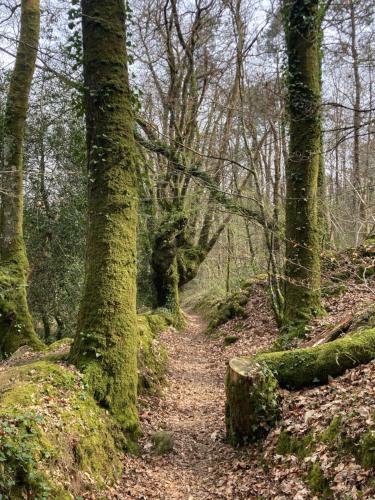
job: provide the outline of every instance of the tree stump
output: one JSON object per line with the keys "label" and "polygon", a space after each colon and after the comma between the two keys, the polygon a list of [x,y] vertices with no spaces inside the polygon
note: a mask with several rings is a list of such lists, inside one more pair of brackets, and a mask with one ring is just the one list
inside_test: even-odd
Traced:
{"label": "tree stump", "polygon": [[[227,437],[229,442],[234,445],[242,445],[264,437],[277,420],[279,414],[280,398],[278,394],[278,387],[286,388],[290,390],[319,385],[327,383],[331,377],[336,377],[343,374],[346,370],[375,359],[375,328],[360,328],[354,332],[344,337],[318,346],[277,352],[265,352],[252,356],[232,359],[229,364],[226,380],[226,417]],[[371,324],[369,318],[366,323]]]}
{"label": "tree stump", "polygon": [[243,445],[263,437],[267,434],[279,416],[279,406],[278,383],[272,372],[266,364],[249,362],[247,358],[234,358],[229,363],[226,381],[226,416],[227,438],[232,445]]}

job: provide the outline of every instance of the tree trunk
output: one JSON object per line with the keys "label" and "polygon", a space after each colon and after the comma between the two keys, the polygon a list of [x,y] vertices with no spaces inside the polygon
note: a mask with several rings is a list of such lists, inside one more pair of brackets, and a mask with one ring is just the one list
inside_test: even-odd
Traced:
{"label": "tree trunk", "polygon": [[156,293],[156,307],[168,309],[174,316],[178,316],[180,312],[179,301],[179,282],[177,262],[177,252],[175,238],[166,239],[164,234],[160,234],[155,239],[151,262],[153,273],[153,281]]}
{"label": "tree trunk", "polygon": [[[359,68],[359,56],[357,48],[357,36],[356,15],[354,2],[350,1],[349,10],[350,8],[351,34],[351,53],[353,61],[354,91],[353,131],[353,183],[354,187],[353,200],[353,204],[355,211],[355,216],[359,215],[360,221],[365,221],[366,217],[366,205],[364,199],[364,192],[362,189],[360,166],[360,143],[361,117],[360,109],[361,107],[361,84]],[[358,246],[358,241],[355,242]]]}
{"label": "tree trunk", "polygon": [[314,347],[285,351],[260,353],[251,357],[234,358],[230,361],[227,372],[226,385],[226,416],[227,438],[234,445],[245,444],[263,437],[277,420],[280,408],[278,387],[292,389],[298,389],[327,383],[331,377],[336,377],[342,374],[347,370],[361,364],[367,363],[375,358],[375,328],[365,329],[360,328],[348,336]]}
{"label": "tree trunk", "polygon": [[320,234],[317,205],[318,193],[318,178],[320,162],[321,118],[320,106],[321,100],[320,77],[321,17],[318,0],[313,0],[307,3],[302,0],[292,0],[290,4],[287,0],[286,31],[289,76],[288,89],[288,100],[290,119],[290,146],[286,171],[287,185],[286,216],[286,266],[285,301],[284,322],[289,331],[298,334],[304,331],[304,326],[311,317],[320,311]]}
{"label": "tree trunk", "polygon": [[170,212],[167,220],[162,222],[153,243],[153,248],[151,260],[151,264],[153,272],[153,281],[156,293],[156,307],[168,309],[172,314],[175,319],[176,324],[180,323],[179,287],[178,250],[179,239],[186,229],[187,220],[181,211],[177,210]]}
{"label": "tree trunk", "polygon": [[0,250],[1,254],[0,269],[0,290],[1,294],[0,309],[1,314],[0,327],[0,357],[9,354],[26,344],[35,349],[40,349],[43,345],[36,335],[27,302],[27,286],[28,264],[23,234],[23,145],[30,89],[34,71],[39,39],[40,17],[39,0],[23,0],[21,6],[21,20],[20,39],[17,51],[15,66],[11,78],[6,107],[4,125],[2,175],[2,190],[0,224]]}
{"label": "tree trunk", "polygon": [[128,435],[130,444],[138,429],[138,420],[136,407],[137,391],[137,358],[138,336],[136,309],[136,244],[137,222],[136,149],[133,134],[132,94],[129,88],[125,29],[126,15],[124,3],[118,0],[82,0],[83,65],[86,94],[86,118],[89,182],[88,193],[88,226],[86,250],[85,284],[78,322],[78,330],[71,351],[71,361],[86,373],[90,389],[97,400],[112,413],[123,431]]}
{"label": "tree trunk", "polygon": [[64,336],[65,331],[64,327],[64,323],[60,315],[59,314],[55,314],[54,317],[55,320],[57,325],[56,334],[56,340],[61,340]]}

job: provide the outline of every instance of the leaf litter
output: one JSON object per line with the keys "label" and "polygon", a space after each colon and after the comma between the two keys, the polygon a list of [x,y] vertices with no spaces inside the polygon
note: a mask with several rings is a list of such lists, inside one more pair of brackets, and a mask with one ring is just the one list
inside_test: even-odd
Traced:
{"label": "leaf litter", "polygon": [[[237,355],[249,355],[271,347],[277,336],[277,329],[264,285],[256,285],[246,309],[245,318],[231,320],[221,327],[219,335],[209,337],[204,332],[206,326],[201,318],[193,314],[189,315],[186,329],[182,332],[170,330],[162,334],[162,340],[169,352],[169,382],[159,395],[144,397],[140,403],[140,417],[143,431],[139,454],[124,456],[124,474],[121,482],[111,498],[118,499],[177,499],[196,500],[233,499],[258,499],[293,500],[328,498],[347,499],[375,499],[374,470],[362,467],[353,453],[340,450],[331,443],[322,441],[321,436],[336,417],[342,419],[345,436],[356,444],[364,434],[375,427],[373,416],[375,408],[375,362],[351,370],[324,386],[298,391],[282,391],[282,419],[263,443],[235,450],[225,442],[224,406],[225,402],[224,380],[227,361]],[[316,321],[314,326],[317,335],[333,323],[341,322],[348,312],[353,313],[373,302],[373,293],[369,287],[353,281],[345,294],[324,299],[329,313],[323,320]],[[296,438],[311,435],[315,445],[302,458],[292,453],[278,454],[278,442],[283,431]],[[163,456],[155,456],[151,445],[152,435],[159,430],[169,431],[174,437],[174,450]],[[329,497],[309,489],[308,473],[315,462],[319,462],[323,475],[329,486]],[[235,334],[240,337],[236,343],[225,347],[223,337]]]}

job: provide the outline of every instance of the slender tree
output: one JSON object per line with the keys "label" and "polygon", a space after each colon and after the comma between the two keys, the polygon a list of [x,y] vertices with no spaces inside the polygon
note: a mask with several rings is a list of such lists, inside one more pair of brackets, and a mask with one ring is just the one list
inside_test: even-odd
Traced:
{"label": "slender tree", "polygon": [[133,133],[132,95],[129,88],[125,29],[126,12],[123,0],[82,0],[83,65],[86,94],[86,116],[89,181],[88,192],[88,225],[84,292],[78,322],[78,330],[71,352],[71,360],[86,373],[89,386],[96,399],[114,415],[122,429],[130,435],[137,431],[138,425],[136,406],[137,386],[137,349],[138,345],[136,307],[136,240],[137,212],[136,157]]}
{"label": "slender tree", "polygon": [[26,344],[35,349],[41,348],[42,344],[38,339],[35,333],[27,301],[27,287],[28,263],[23,234],[23,199],[24,195],[23,176],[23,145],[30,89],[35,67],[39,39],[40,23],[40,11],[39,0],[23,0],[21,4],[21,22],[20,35],[15,64],[11,77],[6,106],[4,123],[3,140],[3,150],[1,178],[0,248],[0,355],[4,356],[13,352],[22,345]]}
{"label": "slender tree", "polygon": [[286,262],[285,303],[284,320],[287,327],[293,329],[295,333],[299,333],[308,320],[320,311],[320,233],[318,211],[318,184],[321,149],[321,89],[320,74],[321,42],[321,24],[322,12],[319,0],[285,0],[285,19],[288,62],[288,101],[290,121],[290,142],[286,173],[287,188],[286,195]]}

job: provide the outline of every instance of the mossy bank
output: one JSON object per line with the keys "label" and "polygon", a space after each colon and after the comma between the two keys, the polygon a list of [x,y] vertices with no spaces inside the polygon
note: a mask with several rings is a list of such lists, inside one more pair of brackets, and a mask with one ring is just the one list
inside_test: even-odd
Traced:
{"label": "mossy bank", "polygon": [[[54,343],[42,353],[31,353],[26,347],[18,350],[12,358],[0,365],[0,498],[70,499],[92,494],[96,498],[105,498],[107,489],[121,474],[120,454],[124,443],[124,438],[113,418],[106,410],[100,407],[93,397],[87,378],[76,369],[62,361],[61,356],[67,356],[72,339],[64,339]],[[173,319],[160,310],[158,314],[150,313],[138,316],[139,343],[138,348],[139,393],[156,392],[165,380],[167,356],[166,352],[158,337],[158,333],[166,329]]]}
{"label": "mossy bank", "polygon": [[77,497],[89,492],[96,495],[114,482],[121,472],[121,467],[116,445],[116,431],[107,412],[99,407],[87,390],[83,376],[76,370],[60,362],[53,362],[46,359],[18,366],[3,367],[0,376],[0,491],[2,498],[68,499]]}

